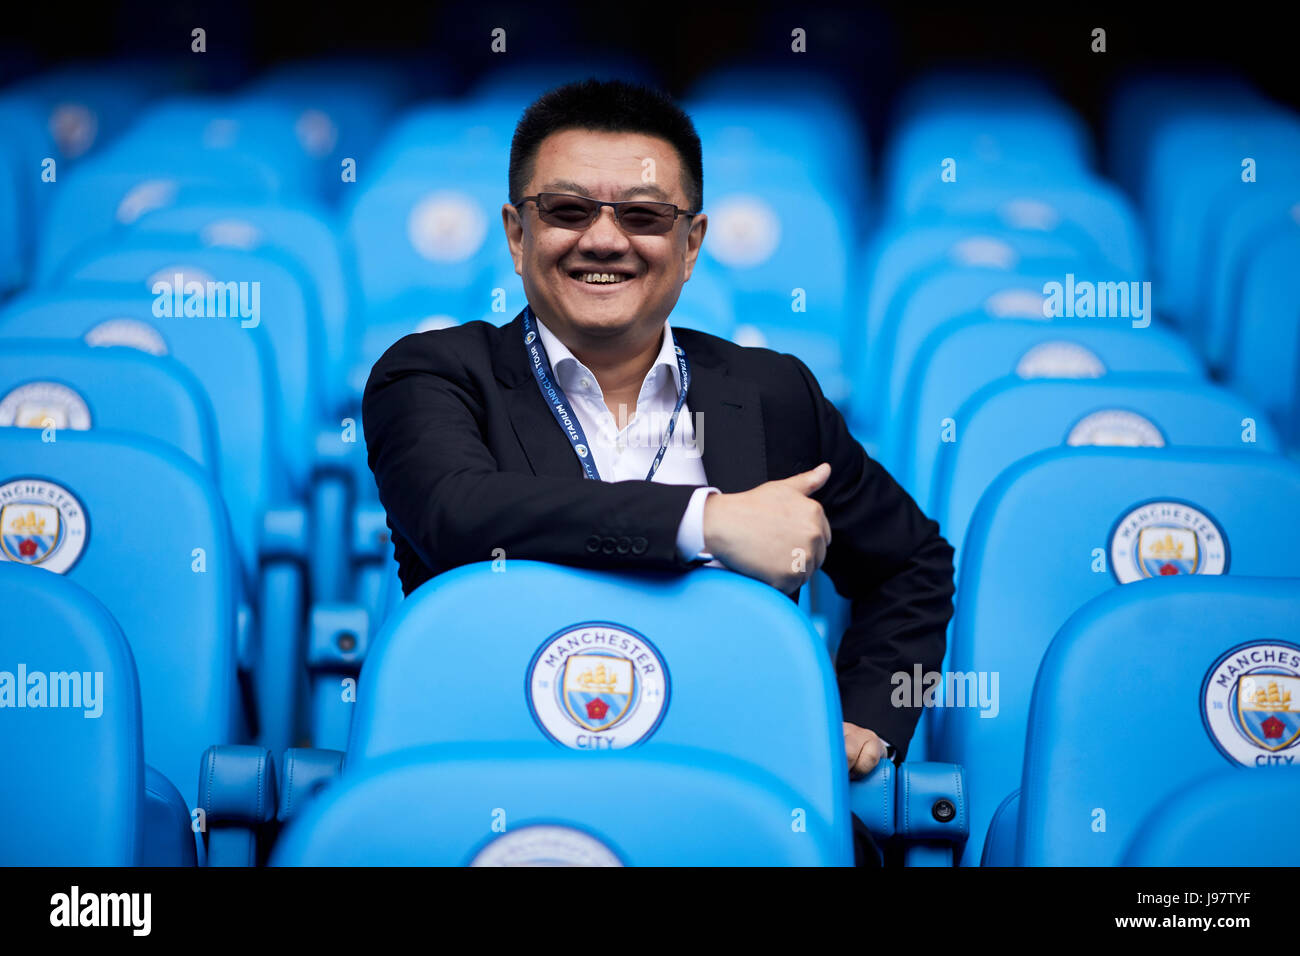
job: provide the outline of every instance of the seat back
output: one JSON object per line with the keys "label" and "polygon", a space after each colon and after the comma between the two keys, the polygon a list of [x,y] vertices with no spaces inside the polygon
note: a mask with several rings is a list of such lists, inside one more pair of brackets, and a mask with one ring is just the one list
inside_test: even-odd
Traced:
{"label": "seat back", "polygon": [[177,324],[184,322],[226,322],[245,332],[263,327],[274,358],[272,380],[277,387],[283,456],[298,487],[306,487],[317,433],[325,408],[323,379],[325,374],[322,328],[309,283],[289,260],[268,250],[252,253],[226,248],[206,248],[186,238],[155,234],[142,234],[80,249],[62,274],[62,288],[73,293],[80,284],[114,284],[141,295],[149,293],[155,312]]}
{"label": "seat back", "polygon": [[263,330],[242,328],[235,322],[159,318],[153,315],[150,296],[124,293],[118,286],[35,293],[13,299],[0,313],[0,342],[18,343],[33,335],[71,340],[123,351],[130,350],[171,357],[193,374],[208,397],[215,421],[223,496],[247,568],[256,568],[262,511],[288,494],[288,477],[279,452],[278,390],[274,388],[272,350]]}
{"label": "seat back", "polygon": [[729,755],[768,772],[799,793],[811,816],[847,826],[847,776],[836,686],[825,644],[791,601],[769,587],[727,571],[704,569],[685,575],[609,574],[512,559],[502,574],[487,564],[470,565],[438,576],[402,601],[385,623],[363,666],[348,751],[348,768],[363,767],[381,756],[425,744],[459,741],[483,743],[554,741],[559,746],[583,750],[680,745]]}
{"label": "seat back", "polygon": [[54,434],[63,429],[84,430],[96,427],[148,435],[176,448],[215,476],[220,475],[212,408],[197,379],[177,361],[128,349],[98,349],[70,340],[0,340],[0,427],[48,428]]}
{"label": "seat back", "polygon": [[897,420],[898,434],[908,437],[903,454],[893,462],[893,473],[924,507],[930,505],[934,462],[944,444],[946,419],[956,423],[959,408],[981,388],[1010,375],[1024,380],[1043,378],[1087,379],[1125,372],[1203,376],[1201,364],[1183,338],[1158,325],[1140,329],[1119,325],[1101,325],[1092,320],[1056,320],[1050,323],[1027,319],[991,321],[980,313],[950,322],[932,332],[919,349],[909,374]]}
{"label": "seat back", "polygon": [[198,757],[212,743],[236,742],[240,717],[236,671],[236,592],[239,568],[227,518],[212,477],[172,448],[145,437],[101,430],[60,433],[55,443],[28,429],[0,429],[0,553],[6,561],[35,565],[63,575],[96,596],[114,616],[130,643],[140,680],[146,760],[175,784],[187,801],[194,800]]}
{"label": "seat back", "polygon": [[[1033,680],[1047,643],[1070,615],[1090,599],[1120,584],[1153,577],[1165,579],[1187,574],[1300,575],[1300,555],[1291,544],[1300,534],[1300,512],[1289,505],[1300,497],[1300,466],[1279,456],[1240,451],[1180,448],[1112,448],[1080,447],[1038,452],[1007,468],[982,497],[968,529],[959,576],[957,609],[950,633],[949,656],[954,685],[951,703],[930,712],[931,758],[963,764],[968,771],[972,837],[965,860],[975,862],[997,803],[1017,786]],[[957,700],[956,675],[966,675],[991,692],[992,701],[977,707]]]}
{"label": "seat back", "polygon": [[668,747],[633,754],[573,753],[533,743],[512,745],[452,744],[404,751],[350,772],[326,789],[289,828],[275,849],[272,865],[679,866],[851,865],[852,854],[821,820],[806,820],[800,796],[779,780],[751,766],[715,754]]}
{"label": "seat back", "polygon": [[1282,451],[1276,432],[1256,408],[1226,389],[1185,376],[1129,375],[1074,381],[1005,379],[985,387],[964,404],[955,417],[959,440],[940,446],[930,498],[933,514],[949,541],[960,551],[971,516],[981,495],[1003,469],[1035,452],[1061,446],[1221,447],[1273,454]]}
{"label": "seat back", "polygon": [[86,590],[61,575],[0,560],[0,600],[6,609],[5,637],[0,646],[0,771],[7,783],[0,790],[0,864],[7,866],[134,866],[140,861],[144,839],[144,754],[141,739],[140,694],[130,647],[110,612]]}
{"label": "seat back", "polygon": [[[1269,812],[1276,806],[1266,795],[1295,791],[1294,763],[1300,751],[1300,716],[1287,703],[1300,686],[1300,578],[1279,562],[1264,571],[1288,578],[1202,577],[1149,580],[1109,591],[1079,609],[1060,630],[1043,659],[1030,708],[1017,842],[1020,865],[1118,865],[1133,844],[1146,862],[1163,861],[1167,847],[1182,846],[1170,862],[1210,865],[1270,854],[1262,848],[1275,839],[1295,849],[1294,814]],[[1197,801],[1188,788],[1209,774],[1230,770],[1240,783],[1216,784]],[[1202,842],[1188,843],[1189,834],[1230,819],[1233,825]],[[1252,809],[1231,815],[1229,803],[1248,791]],[[1234,564],[1246,564],[1242,540],[1232,541]],[[1147,733],[1156,745],[1140,746]]]}

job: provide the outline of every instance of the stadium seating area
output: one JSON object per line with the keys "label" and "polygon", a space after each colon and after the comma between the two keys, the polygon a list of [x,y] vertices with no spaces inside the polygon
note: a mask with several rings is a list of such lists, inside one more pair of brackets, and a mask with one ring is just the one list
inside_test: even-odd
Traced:
{"label": "stadium seating area", "polygon": [[928,704],[906,761],[848,781],[833,663],[845,602],[818,576],[796,605],[751,579],[710,567],[678,576],[604,574],[513,559],[448,571],[403,600],[361,430],[360,398],[371,364],[402,335],[474,321],[509,323],[525,301],[499,228],[511,135],[521,109],[549,85],[588,75],[586,66],[500,71],[463,96],[421,101],[396,67],[344,61],[283,64],[228,95],[193,94],[164,71],[118,63],[57,68],[0,90],[0,599],[10,611],[0,643],[0,777],[26,783],[0,789],[0,865],[852,865],[854,814],[895,862],[911,866],[1293,864],[1300,856],[1294,813],[1269,823],[1254,807],[1300,800],[1300,793],[1300,448],[1300,116],[1241,82],[1161,74],[1133,76],[1114,92],[1100,137],[1040,80],[1020,74],[936,72],[899,96],[885,143],[870,144],[851,92],[814,73],[715,69],[683,98],[703,140],[708,238],[672,322],[802,357],[864,445],[936,521],[957,552],[957,594],[943,674],[919,675]]}

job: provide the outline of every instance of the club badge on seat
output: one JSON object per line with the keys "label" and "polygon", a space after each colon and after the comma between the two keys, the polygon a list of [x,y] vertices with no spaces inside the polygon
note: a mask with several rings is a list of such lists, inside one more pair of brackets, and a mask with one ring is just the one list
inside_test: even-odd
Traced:
{"label": "club badge on seat", "polygon": [[58,573],[65,573],[76,563],[85,547],[88,527],[86,513],[80,501],[71,491],[53,482],[35,478],[21,478],[0,483],[0,559],[42,567]]}

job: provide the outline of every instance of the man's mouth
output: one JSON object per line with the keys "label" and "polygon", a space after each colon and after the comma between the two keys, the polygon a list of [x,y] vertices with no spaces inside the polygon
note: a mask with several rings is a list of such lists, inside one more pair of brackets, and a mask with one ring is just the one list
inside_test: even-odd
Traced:
{"label": "man's mouth", "polygon": [[591,270],[574,270],[569,272],[570,277],[587,285],[612,285],[621,283],[634,278],[632,275],[619,272],[602,272]]}

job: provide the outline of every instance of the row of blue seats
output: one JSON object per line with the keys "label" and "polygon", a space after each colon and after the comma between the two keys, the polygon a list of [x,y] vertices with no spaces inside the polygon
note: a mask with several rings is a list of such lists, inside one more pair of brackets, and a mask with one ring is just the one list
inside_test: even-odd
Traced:
{"label": "row of blue seats", "polygon": [[[15,731],[0,738],[0,761],[28,785],[4,790],[0,861],[50,864],[252,865],[268,857],[278,865],[842,865],[851,862],[849,812],[857,813],[878,840],[899,840],[913,864],[949,862],[964,845],[987,865],[1286,865],[1300,848],[1300,831],[1289,816],[1246,811],[1259,805],[1286,806],[1300,793],[1300,769],[1284,765],[1300,729],[1287,704],[1300,681],[1300,646],[1291,640],[1300,604],[1300,580],[1238,576],[1155,580],[1108,590],[1067,619],[1047,648],[1023,725],[1024,762],[997,768],[1017,786],[989,820],[971,809],[985,780],[949,764],[887,764],[847,788],[830,659],[800,614],[766,588],[725,571],[660,578],[601,574],[514,561],[508,568],[476,565],[438,577],[410,598],[381,634],[355,695],[356,723],[346,752],[290,750],[280,771],[268,750],[216,745],[201,755],[199,800],[192,808],[145,763],[153,754],[139,727],[151,704],[118,623],[93,596],[66,578],[12,565],[0,566],[0,593],[17,612],[16,674],[0,674],[14,708],[14,679],[22,679],[25,706],[5,714]],[[563,594],[581,587],[595,621],[577,622]],[[720,681],[741,642],[754,666]],[[1134,747],[1133,726],[1152,727],[1156,742]],[[1179,654],[1151,635],[1157,629],[1177,634]]]}

